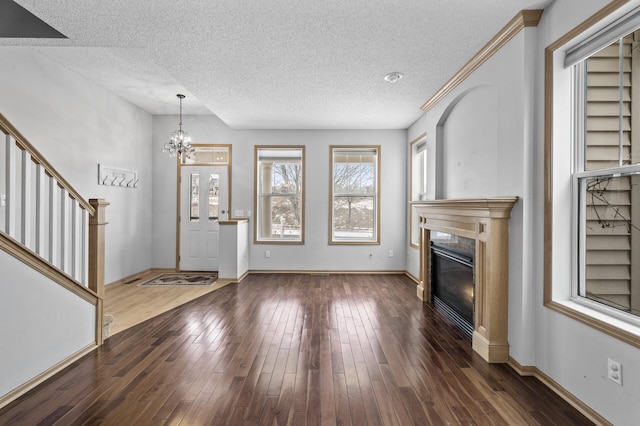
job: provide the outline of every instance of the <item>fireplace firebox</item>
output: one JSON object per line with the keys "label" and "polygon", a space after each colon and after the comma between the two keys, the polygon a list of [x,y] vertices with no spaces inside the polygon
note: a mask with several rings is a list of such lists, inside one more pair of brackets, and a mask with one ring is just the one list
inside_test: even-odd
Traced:
{"label": "fireplace firebox", "polygon": [[471,340],[474,328],[474,251],[475,241],[465,238],[471,247],[469,252],[443,244],[432,241],[431,246],[432,261],[431,266],[433,306],[447,317]]}

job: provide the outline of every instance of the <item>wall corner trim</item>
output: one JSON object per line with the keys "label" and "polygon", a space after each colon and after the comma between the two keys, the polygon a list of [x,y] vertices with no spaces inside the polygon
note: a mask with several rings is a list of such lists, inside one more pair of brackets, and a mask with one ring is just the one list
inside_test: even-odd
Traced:
{"label": "wall corner trim", "polygon": [[534,377],[559,396],[590,420],[599,425],[605,425],[610,426],[612,424],[586,404],[577,398],[546,374],[534,366],[523,366],[510,356],[507,364],[521,376]]}
{"label": "wall corner trim", "polygon": [[543,12],[540,8],[532,10],[522,10],[504,27],[467,63],[441,88],[426,102],[421,107],[422,111],[427,112],[469,76],[503,46],[526,27],[537,27]]}

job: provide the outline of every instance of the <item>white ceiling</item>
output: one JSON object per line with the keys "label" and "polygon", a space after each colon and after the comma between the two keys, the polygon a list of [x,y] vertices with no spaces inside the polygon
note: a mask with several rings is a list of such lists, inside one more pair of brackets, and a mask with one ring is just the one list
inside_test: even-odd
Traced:
{"label": "white ceiling", "polygon": [[[15,0],[21,5],[65,35],[69,39],[36,39],[0,38],[0,46],[34,46],[40,52],[153,114],[176,114],[178,107],[177,93],[185,93],[184,114],[215,114],[233,128],[275,129],[405,129],[421,115],[420,107],[521,9],[544,8],[551,0],[253,0],[109,0]],[[383,81],[384,74],[400,71],[406,77],[393,85]]]}

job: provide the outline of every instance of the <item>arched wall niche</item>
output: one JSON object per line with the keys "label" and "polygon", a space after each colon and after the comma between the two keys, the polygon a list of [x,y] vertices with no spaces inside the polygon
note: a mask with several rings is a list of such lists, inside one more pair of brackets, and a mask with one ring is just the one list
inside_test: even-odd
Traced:
{"label": "arched wall niche", "polygon": [[489,85],[479,85],[470,88],[459,94],[444,110],[436,126],[436,141],[438,148],[439,177],[437,177],[436,198],[463,198],[482,197],[493,193],[498,185],[498,169],[494,167],[498,152],[498,93],[496,87]]}

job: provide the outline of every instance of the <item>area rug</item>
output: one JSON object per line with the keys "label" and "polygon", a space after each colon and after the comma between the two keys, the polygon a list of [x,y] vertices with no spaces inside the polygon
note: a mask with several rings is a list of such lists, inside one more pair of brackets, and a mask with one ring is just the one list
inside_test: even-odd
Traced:
{"label": "area rug", "polygon": [[167,287],[176,286],[210,286],[214,284],[218,277],[217,273],[165,273],[137,285],[140,286],[163,286]]}

